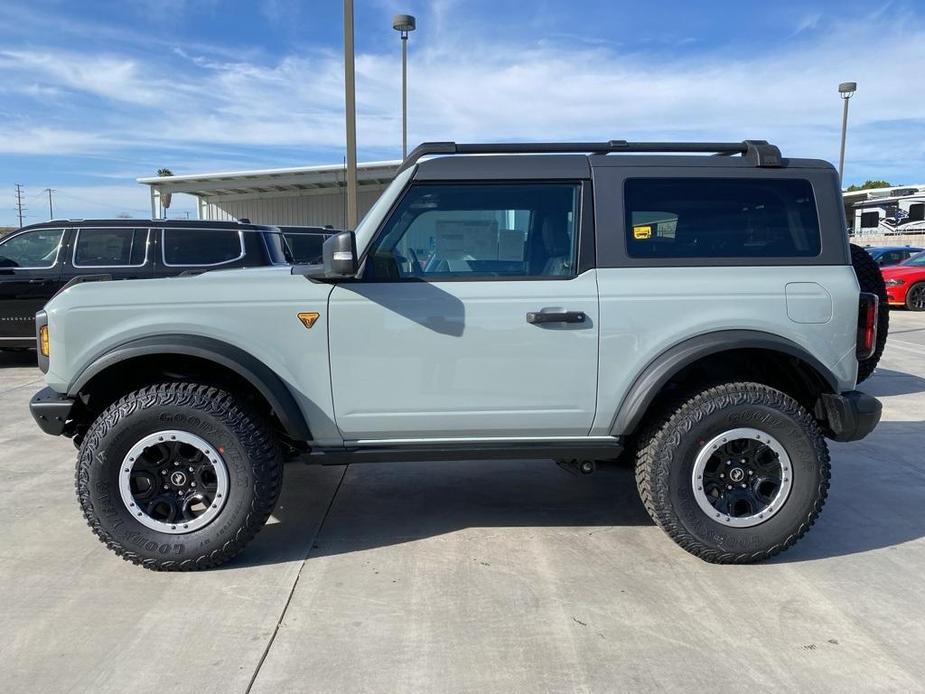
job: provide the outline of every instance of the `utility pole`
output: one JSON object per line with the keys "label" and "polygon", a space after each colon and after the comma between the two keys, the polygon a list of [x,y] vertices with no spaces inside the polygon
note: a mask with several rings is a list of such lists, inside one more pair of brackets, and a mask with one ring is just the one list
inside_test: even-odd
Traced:
{"label": "utility pole", "polygon": [[55,189],[47,188],[45,189],[48,194],[49,217],[49,221],[50,220],[54,219],[53,206],[52,197],[52,193],[56,191],[53,190]]}
{"label": "utility pole", "polygon": [[23,212],[27,210],[23,205],[23,188],[22,184],[15,184],[16,192],[15,190],[17,212],[18,210],[19,227],[22,228],[23,224]]}
{"label": "utility pole", "polygon": [[354,38],[354,21],[353,0],[344,0],[344,40],[345,76],[346,138],[347,178],[346,182],[347,198],[347,214],[346,225],[347,229],[355,229],[358,215],[357,167],[356,152],[356,114],[355,91]]}

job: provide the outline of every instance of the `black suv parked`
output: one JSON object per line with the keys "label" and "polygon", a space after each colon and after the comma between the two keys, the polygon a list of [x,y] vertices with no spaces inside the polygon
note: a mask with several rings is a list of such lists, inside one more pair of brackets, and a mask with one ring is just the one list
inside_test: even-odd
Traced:
{"label": "black suv parked", "polygon": [[340,231],[329,226],[325,227],[313,226],[279,226],[290,248],[293,258],[293,262],[297,264],[315,264],[321,262],[322,248],[324,241]]}
{"label": "black suv parked", "polygon": [[287,264],[292,257],[278,228],[232,222],[110,219],[106,220],[55,220],[25,227],[4,237],[0,243],[0,348],[35,347],[34,315],[64,285],[90,275],[105,275],[115,279],[137,279],[163,277],[216,269]]}

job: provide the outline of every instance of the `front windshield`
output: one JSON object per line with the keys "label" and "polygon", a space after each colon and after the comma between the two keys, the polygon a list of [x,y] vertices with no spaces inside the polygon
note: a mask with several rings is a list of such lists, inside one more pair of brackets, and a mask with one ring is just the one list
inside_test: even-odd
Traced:
{"label": "front windshield", "polygon": [[924,251],[912,256],[904,262],[903,261],[902,265],[921,266],[925,266],[925,251]]}
{"label": "front windshield", "polygon": [[396,199],[400,194],[416,168],[412,166],[396,176],[359,223],[355,230],[356,243],[358,255],[362,254],[376,230]]}

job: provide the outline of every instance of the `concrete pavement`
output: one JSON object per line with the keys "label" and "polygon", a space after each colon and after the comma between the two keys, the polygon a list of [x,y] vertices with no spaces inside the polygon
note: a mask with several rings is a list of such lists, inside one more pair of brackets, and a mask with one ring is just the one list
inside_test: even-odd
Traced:
{"label": "concrete pavement", "polygon": [[288,465],[282,501],[270,523],[237,561],[219,570],[193,574],[155,574],[132,566],[106,551],[85,526],[73,493],[74,450],[69,441],[45,436],[33,425],[25,407],[41,378],[26,356],[0,355],[0,507],[8,519],[0,543],[0,689],[11,692],[151,692],[163,690],[209,692],[592,692],[759,688],[825,691],[925,691],[925,420],[925,315],[893,311],[891,338],[880,371],[863,387],[884,400],[884,422],[864,443],[832,444],[833,480],[829,500],[818,523],[797,546],[765,565],[714,567],[685,554],[649,521],[637,498],[630,468],[617,465],[585,478],[569,476],[547,461],[420,463],[319,468]]}

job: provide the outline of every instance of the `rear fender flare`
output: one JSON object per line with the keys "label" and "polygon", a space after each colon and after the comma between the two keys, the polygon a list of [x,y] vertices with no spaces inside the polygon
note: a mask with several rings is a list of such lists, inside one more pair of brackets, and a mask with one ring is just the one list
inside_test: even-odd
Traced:
{"label": "rear fender flare", "polygon": [[647,365],[635,380],[615,413],[610,430],[611,435],[629,435],[638,427],[650,405],[661,390],[672,378],[684,368],[705,357],[721,352],[742,349],[761,349],[778,352],[799,359],[812,367],[827,384],[831,392],[838,392],[838,379],[828,368],[806,350],[790,340],[774,334],[747,330],[727,330],[700,335],[686,340],[664,351]]}

